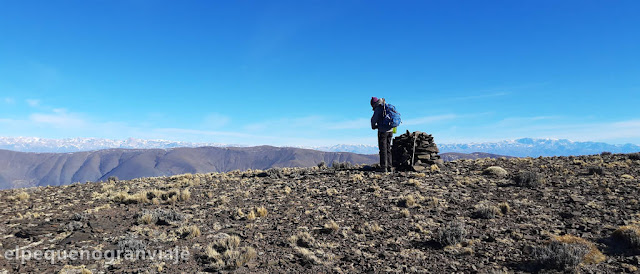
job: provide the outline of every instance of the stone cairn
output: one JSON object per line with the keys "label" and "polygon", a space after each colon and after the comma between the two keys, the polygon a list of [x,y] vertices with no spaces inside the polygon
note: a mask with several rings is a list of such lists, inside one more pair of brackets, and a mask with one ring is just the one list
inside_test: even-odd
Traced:
{"label": "stone cairn", "polygon": [[433,164],[442,165],[443,161],[438,154],[439,150],[434,142],[432,135],[418,131],[411,133],[407,130],[407,132],[398,136],[393,139],[392,152],[392,156],[393,166],[399,171],[416,171],[420,172],[430,170]]}

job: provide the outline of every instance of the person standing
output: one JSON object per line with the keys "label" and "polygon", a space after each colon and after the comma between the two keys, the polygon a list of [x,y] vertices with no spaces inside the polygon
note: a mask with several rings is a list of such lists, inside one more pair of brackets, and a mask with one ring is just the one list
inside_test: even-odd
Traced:
{"label": "person standing", "polygon": [[392,172],[392,165],[391,144],[394,127],[390,124],[385,122],[385,116],[387,116],[387,105],[384,98],[372,97],[370,103],[374,112],[371,121],[371,126],[373,130],[378,129],[378,139],[380,163],[380,171],[387,172]]}

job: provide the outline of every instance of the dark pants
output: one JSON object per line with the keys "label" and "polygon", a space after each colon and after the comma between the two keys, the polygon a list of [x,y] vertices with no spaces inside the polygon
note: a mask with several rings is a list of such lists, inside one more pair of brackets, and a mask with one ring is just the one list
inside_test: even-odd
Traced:
{"label": "dark pants", "polygon": [[383,132],[379,131],[378,134],[379,153],[380,161],[380,165],[381,169],[383,169],[387,171],[391,171],[392,163],[391,144],[393,132]]}

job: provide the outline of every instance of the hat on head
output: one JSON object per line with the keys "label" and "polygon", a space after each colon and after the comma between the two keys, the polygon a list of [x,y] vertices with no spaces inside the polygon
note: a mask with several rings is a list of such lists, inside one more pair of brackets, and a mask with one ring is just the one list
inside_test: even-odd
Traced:
{"label": "hat on head", "polygon": [[372,97],[370,103],[372,106],[379,100],[377,97]]}

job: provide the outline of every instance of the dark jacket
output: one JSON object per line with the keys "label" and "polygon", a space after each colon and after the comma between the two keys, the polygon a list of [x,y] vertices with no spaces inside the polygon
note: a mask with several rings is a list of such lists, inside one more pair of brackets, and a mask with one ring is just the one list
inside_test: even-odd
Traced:
{"label": "dark jacket", "polygon": [[374,113],[371,119],[371,125],[372,129],[378,129],[378,131],[383,132],[387,132],[392,131],[393,128],[389,125],[385,125],[383,124],[384,114],[384,107],[385,103],[384,99],[379,99],[373,107]]}

